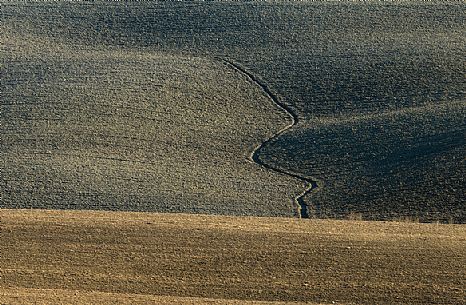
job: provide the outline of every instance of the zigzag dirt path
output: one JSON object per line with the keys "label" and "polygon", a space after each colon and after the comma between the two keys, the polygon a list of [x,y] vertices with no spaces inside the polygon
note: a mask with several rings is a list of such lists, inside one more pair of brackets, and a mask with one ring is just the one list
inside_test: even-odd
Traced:
{"label": "zigzag dirt path", "polygon": [[238,72],[242,74],[252,83],[261,88],[261,89],[272,101],[276,106],[284,111],[290,118],[290,123],[269,137],[255,148],[250,155],[250,161],[254,162],[267,169],[281,174],[290,176],[305,182],[307,185],[305,190],[293,199],[294,204],[297,209],[297,216],[301,218],[308,218],[310,217],[308,205],[305,203],[304,198],[308,193],[315,191],[320,187],[321,183],[315,178],[302,176],[299,174],[280,168],[271,166],[261,160],[259,154],[260,150],[265,146],[298,124],[299,119],[296,113],[288,106],[282,102],[280,100],[268,87],[264,82],[259,79],[246,69],[236,62],[223,58],[217,58],[228,66]]}

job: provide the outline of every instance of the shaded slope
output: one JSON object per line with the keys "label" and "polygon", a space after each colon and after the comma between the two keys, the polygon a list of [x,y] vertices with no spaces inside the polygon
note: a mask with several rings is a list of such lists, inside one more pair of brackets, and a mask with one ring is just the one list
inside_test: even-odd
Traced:
{"label": "shaded slope", "polygon": [[60,289],[78,290],[78,297],[90,291],[105,293],[132,294],[223,299],[225,305],[231,299],[251,301],[260,300],[272,305],[274,301],[292,302],[378,304],[462,304],[464,297],[466,232],[464,226],[427,224],[312,220],[306,221],[284,218],[234,217],[168,214],[107,212],[0,210],[0,241],[2,248],[0,259],[0,301],[5,287],[7,293],[15,288],[54,289],[58,294]]}
{"label": "shaded slope", "polygon": [[[387,219],[405,216],[416,218],[426,221],[465,222],[464,201],[464,174],[466,170],[463,158],[465,154],[465,141],[464,120],[466,116],[466,107],[464,102],[452,103],[413,108],[373,115],[365,115],[328,120],[323,119],[304,124],[292,134],[286,134],[275,140],[261,151],[263,160],[273,166],[282,166],[288,169],[300,168],[301,173],[325,178],[325,186],[320,191],[305,198],[313,206],[317,217],[345,217],[350,214],[359,213],[364,219]],[[283,157],[277,160],[277,154]]]}

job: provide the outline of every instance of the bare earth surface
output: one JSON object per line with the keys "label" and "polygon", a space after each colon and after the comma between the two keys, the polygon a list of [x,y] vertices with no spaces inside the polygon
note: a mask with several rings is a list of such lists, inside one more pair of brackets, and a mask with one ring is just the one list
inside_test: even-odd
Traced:
{"label": "bare earth surface", "polygon": [[158,52],[89,48],[75,52],[72,47],[10,30],[6,27],[0,30],[0,37],[5,43],[1,85],[3,89],[0,113],[0,184],[0,208],[85,209],[148,211],[238,215],[293,216],[297,212],[292,199],[305,188],[299,180],[267,170],[248,159],[254,148],[289,123],[288,115],[274,104],[261,88],[244,76],[221,61],[189,56],[175,56]]}
{"label": "bare earth surface", "polygon": [[[9,304],[22,304],[26,303],[33,304],[97,304],[157,304],[168,305],[181,304],[188,305],[221,304],[240,305],[238,304],[251,305],[281,305],[290,304],[290,302],[254,301],[200,298],[161,296],[146,295],[138,294],[116,293],[89,292],[76,290],[72,291],[57,289],[32,289],[22,288],[20,289],[2,289],[0,293],[0,301]],[[313,303],[292,302],[292,304],[311,304]]]}
{"label": "bare earth surface", "polygon": [[[1,67],[0,132],[0,208],[96,209],[268,216],[294,216],[291,198],[305,189],[297,180],[264,171],[244,160],[258,144],[265,143],[255,154],[268,167],[312,178],[319,186],[303,198],[312,218],[346,218],[349,214],[358,213],[366,220],[387,220],[402,217],[418,218],[422,221],[465,223],[466,164],[464,55],[466,51],[465,1],[359,1],[239,2],[129,1],[17,2],[0,0],[0,63]],[[289,124],[286,114],[275,107],[258,86],[221,62],[226,59],[235,62],[256,79],[260,80],[295,113],[298,124],[279,137],[264,143],[267,138]]]}
{"label": "bare earth surface", "polygon": [[49,302],[85,301],[91,299],[102,304],[117,299],[124,303],[151,302],[158,303],[235,304],[234,300],[262,301],[305,302],[379,304],[461,304],[465,299],[466,270],[466,226],[460,225],[316,220],[304,221],[296,219],[211,216],[179,214],[154,214],[121,212],[2,210],[0,216],[0,301],[6,304],[28,299]]}
{"label": "bare earth surface", "polygon": [[[465,223],[465,120],[466,114],[464,72],[464,3],[443,2],[361,3],[157,2],[0,2],[0,304],[432,304],[466,304],[466,226],[460,225],[265,218],[251,216],[298,216],[295,197],[303,193],[302,204],[313,218],[354,218],[386,220],[408,217],[422,221]],[[316,187],[310,193],[304,179]],[[162,212],[192,214],[158,214]]]}

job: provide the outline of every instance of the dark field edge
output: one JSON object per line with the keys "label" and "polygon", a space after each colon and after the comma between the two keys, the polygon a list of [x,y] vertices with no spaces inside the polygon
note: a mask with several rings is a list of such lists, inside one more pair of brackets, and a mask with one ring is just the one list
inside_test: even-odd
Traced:
{"label": "dark field edge", "polygon": [[280,109],[284,111],[288,115],[291,120],[289,124],[284,127],[270,136],[256,147],[251,153],[249,160],[267,169],[283,175],[286,175],[297,179],[303,182],[307,185],[304,191],[295,197],[293,199],[293,203],[297,210],[295,215],[300,218],[310,218],[309,208],[308,204],[304,201],[304,197],[308,194],[319,190],[319,188],[323,186],[323,183],[317,179],[313,177],[299,175],[298,173],[293,172],[269,165],[260,158],[260,152],[262,148],[293,128],[299,123],[299,118],[293,109],[281,101],[281,99],[274,93],[270,89],[267,84],[238,63],[228,58],[215,58],[216,60],[221,61],[230,68],[245,76],[249,81],[261,89],[266,96]]}

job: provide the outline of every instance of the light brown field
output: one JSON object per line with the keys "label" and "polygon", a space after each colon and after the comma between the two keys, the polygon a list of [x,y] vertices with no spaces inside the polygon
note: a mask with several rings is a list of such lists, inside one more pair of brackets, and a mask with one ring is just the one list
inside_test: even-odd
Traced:
{"label": "light brown field", "polygon": [[257,304],[251,301],[278,302],[292,302],[384,304],[427,304],[461,304],[465,299],[466,270],[466,227],[462,225],[444,225],[411,223],[314,220],[305,221],[296,219],[211,216],[179,214],[159,214],[116,212],[50,211],[27,210],[0,210],[0,303],[28,303],[29,299],[41,303],[87,303],[91,300],[96,303],[139,303],[176,304]]}
{"label": "light brown field", "polygon": [[[0,299],[3,303],[12,304],[70,304],[140,304],[160,304],[165,305],[182,304],[187,305],[222,304],[237,305],[241,304],[248,305],[280,305],[291,304],[287,302],[255,301],[237,300],[215,299],[187,297],[159,296],[136,294],[110,293],[94,292],[88,292],[76,290],[72,291],[57,289],[31,289],[24,288],[20,289],[2,289]],[[309,304],[311,303],[294,302],[292,304]]]}

